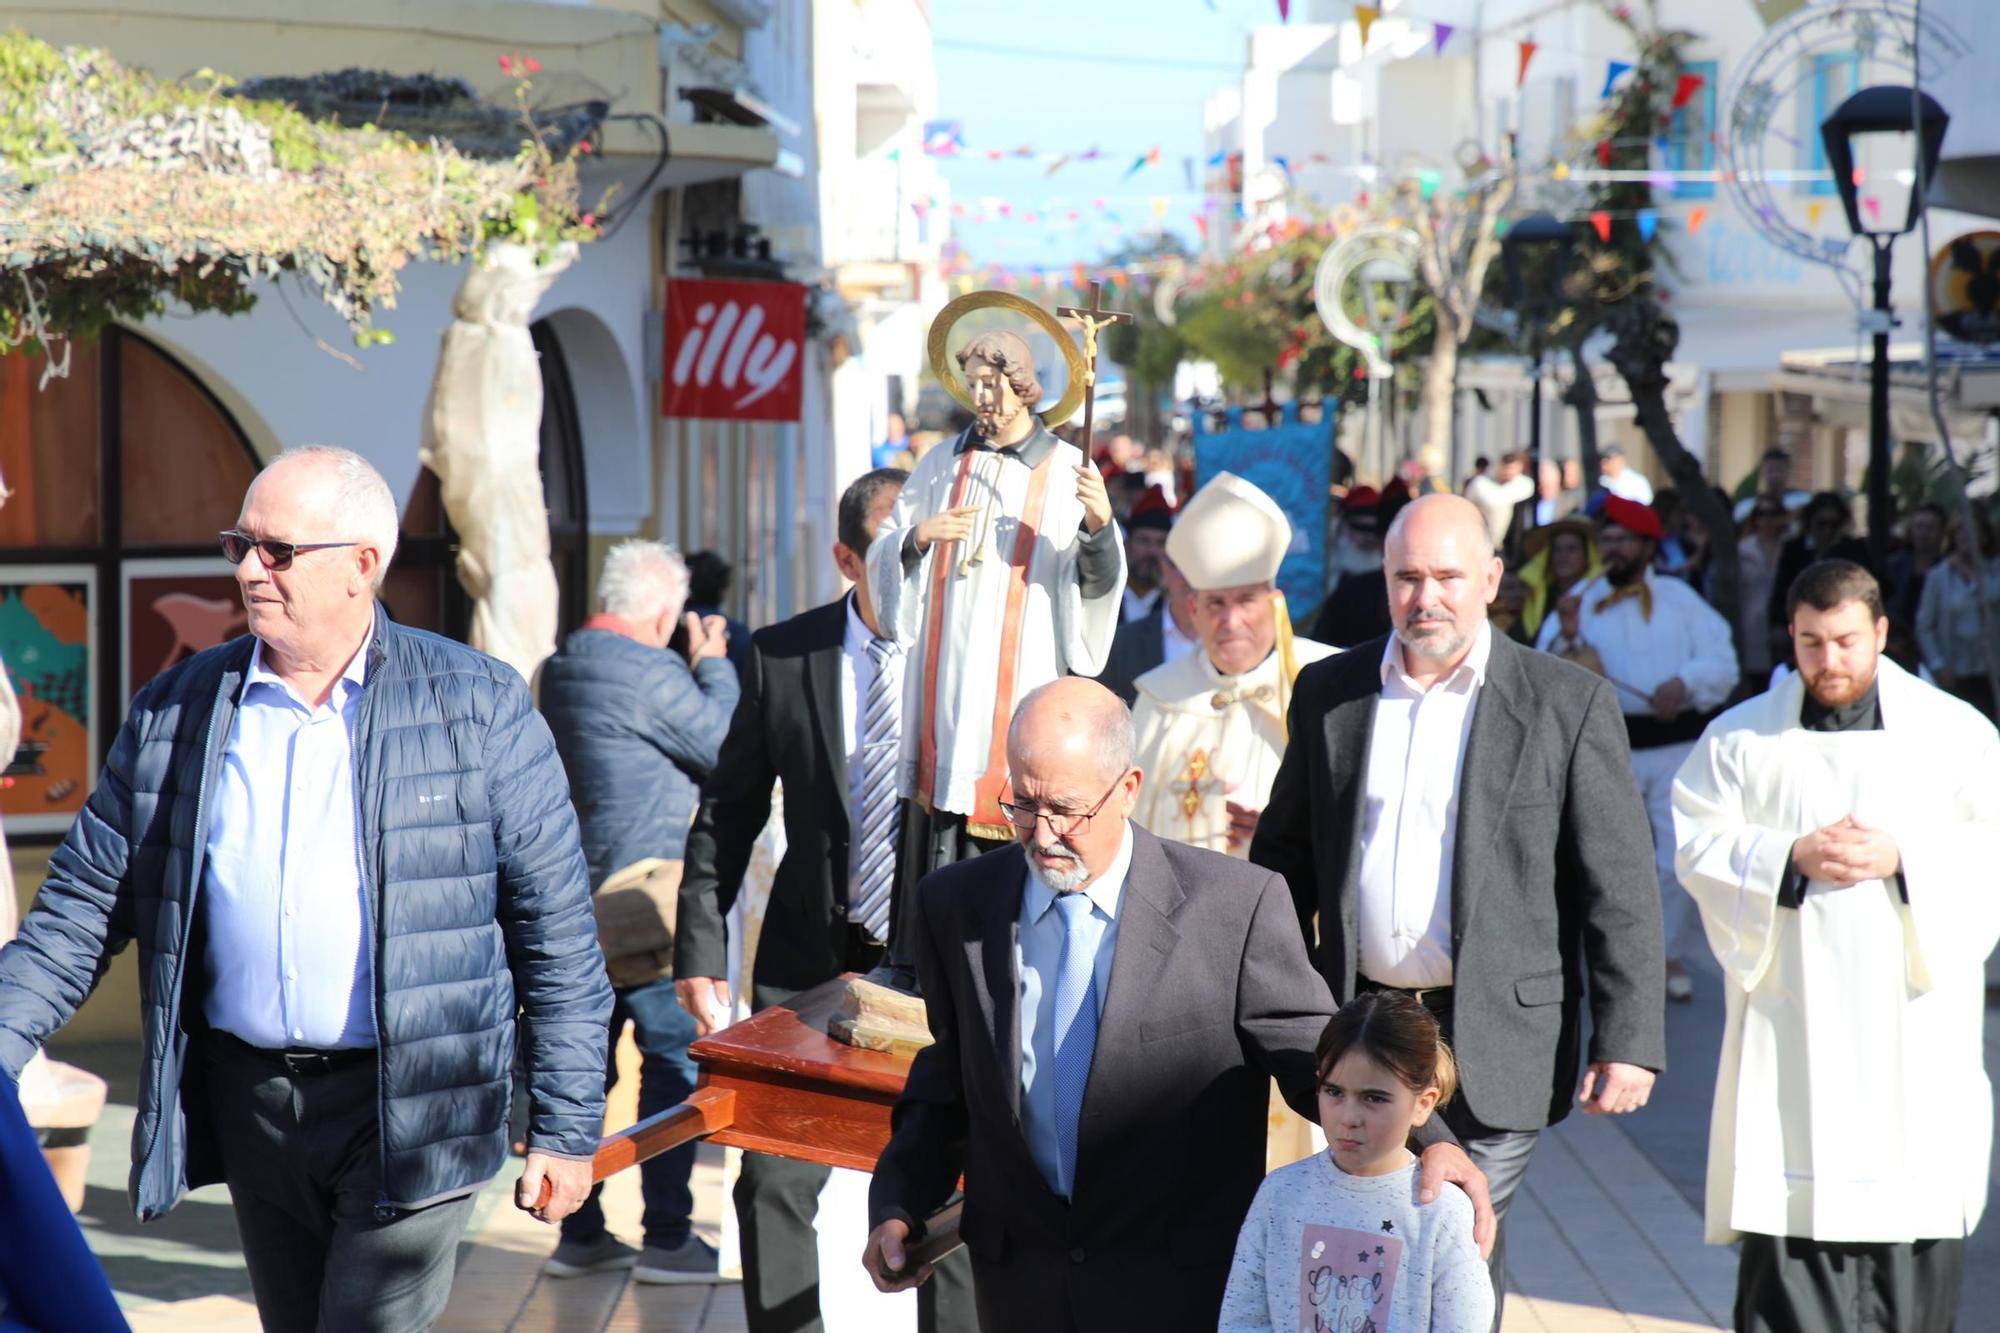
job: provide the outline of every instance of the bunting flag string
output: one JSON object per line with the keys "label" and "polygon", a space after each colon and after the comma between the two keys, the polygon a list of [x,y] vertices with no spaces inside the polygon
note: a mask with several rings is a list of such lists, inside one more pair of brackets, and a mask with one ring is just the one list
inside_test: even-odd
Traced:
{"label": "bunting flag string", "polygon": [[1530,39],[1523,39],[1518,42],[1519,61],[1517,75],[1517,88],[1524,85],[1530,64],[1538,48],[1538,43]]}

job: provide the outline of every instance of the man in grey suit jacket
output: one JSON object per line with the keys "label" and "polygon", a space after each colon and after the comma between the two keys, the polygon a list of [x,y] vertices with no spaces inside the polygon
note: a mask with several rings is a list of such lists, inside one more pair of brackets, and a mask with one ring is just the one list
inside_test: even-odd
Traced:
{"label": "man in grey suit jacket", "polygon": [[[1436,1013],[1454,1044],[1462,1089],[1444,1117],[1487,1174],[1501,1222],[1541,1129],[1562,1119],[1574,1098],[1590,1113],[1623,1113],[1643,1106],[1664,1060],[1662,927],[1647,818],[1633,779],[1617,697],[1603,678],[1494,634],[1485,619],[1502,571],[1478,509],[1458,496],[1422,497],[1399,515],[1388,536],[1386,565],[1395,633],[1304,669],[1295,686],[1287,750],[1251,846],[1251,860],[1287,878],[1306,940],[1317,917],[1317,962],[1338,1001],[1372,988],[1409,990]],[[1588,994],[1592,1020],[1588,1071],[1576,1087],[1582,1002]],[[1492,1256],[1496,1298],[1504,1292],[1503,1235]]]}
{"label": "man in grey suit jacket", "polygon": [[[934,1043],[917,1056],[870,1190],[873,1231],[863,1262],[884,1291],[914,1285],[925,1273],[903,1274],[906,1241],[965,1176],[962,1233],[970,1250],[981,1326],[990,1330],[1214,1329],[1239,1227],[1263,1176],[1267,1079],[1274,1077],[1295,1110],[1317,1112],[1312,1051],[1333,1007],[1294,927],[1289,891],[1279,877],[1215,853],[1162,841],[1128,822],[1139,785],[1129,715],[1099,684],[1069,677],[1024,698],[1009,731],[1010,807],[1021,844],[936,871],[922,882],[915,955]],[[1484,1186],[1459,1147],[1440,1141],[1424,1149],[1424,1189],[1461,1179],[1483,1216]]]}

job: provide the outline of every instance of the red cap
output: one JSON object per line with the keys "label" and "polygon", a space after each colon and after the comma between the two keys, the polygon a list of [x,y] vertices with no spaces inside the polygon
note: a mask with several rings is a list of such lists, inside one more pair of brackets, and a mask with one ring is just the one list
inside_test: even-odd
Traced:
{"label": "red cap", "polygon": [[1603,510],[1603,521],[1606,526],[1618,526],[1636,535],[1658,541],[1664,539],[1665,532],[1654,508],[1614,495],[1608,495]]}
{"label": "red cap", "polygon": [[1381,501],[1383,495],[1373,486],[1361,485],[1350,488],[1342,502],[1342,509],[1348,511],[1376,507]]}
{"label": "red cap", "polygon": [[1128,531],[1146,528],[1165,530],[1171,528],[1174,515],[1174,506],[1167,500],[1163,487],[1156,483],[1152,485],[1135,501],[1129,514],[1126,526]]}

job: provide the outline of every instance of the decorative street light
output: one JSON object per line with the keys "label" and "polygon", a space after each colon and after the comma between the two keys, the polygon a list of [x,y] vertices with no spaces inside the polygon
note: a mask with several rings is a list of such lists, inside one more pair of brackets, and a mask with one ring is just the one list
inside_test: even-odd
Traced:
{"label": "decorative street light", "polygon": [[1395,396],[1393,387],[1392,338],[1405,328],[1417,279],[1413,265],[1399,255],[1382,255],[1369,259],[1361,265],[1355,277],[1360,291],[1364,326],[1374,337],[1381,360],[1370,365],[1371,421],[1376,430],[1374,466],[1386,469],[1389,451],[1387,440],[1393,425]]}
{"label": "decorative street light", "polygon": [[1521,342],[1532,359],[1532,390],[1528,476],[1539,479],[1542,450],[1543,374],[1545,343],[1549,325],[1560,307],[1576,238],[1571,225],[1543,211],[1513,222],[1502,241],[1502,257],[1509,284]]}
{"label": "decorative street light", "polygon": [[1867,505],[1870,549],[1880,564],[1893,520],[1890,485],[1888,336],[1895,323],[1890,299],[1892,247],[1896,239],[1916,226],[1925,204],[1918,182],[1934,179],[1949,116],[1934,98],[1905,86],[1882,85],[1859,90],[1842,103],[1820,126],[1828,163],[1852,232],[1873,245],[1873,308],[1862,320],[1873,341]]}

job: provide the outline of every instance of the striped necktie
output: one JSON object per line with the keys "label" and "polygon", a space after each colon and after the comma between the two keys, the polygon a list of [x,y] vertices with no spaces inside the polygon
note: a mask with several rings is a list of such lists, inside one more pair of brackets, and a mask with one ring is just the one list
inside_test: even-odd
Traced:
{"label": "striped necktie", "polygon": [[866,647],[875,670],[862,705],[861,728],[862,747],[861,784],[853,799],[862,856],[856,868],[850,891],[848,916],[875,940],[886,943],[899,837],[897,774],[900,757],[899,718],[901,702],[901,648],[892,639],[875,636]]}
{"label": "striped necktie", "polygon": [[1058,1148],[1058,1194],[1072,1197],[1076,1178],[1078,1125],[1097,1038],[1099,998],[1095,978],[1095,954],[1085,927],[1090,921],[1092,902],[1084,892],[1058,893],[1053,904],[1061,914],[1065,932],[1056,981],[1054,1019],[1055,1126]]}

